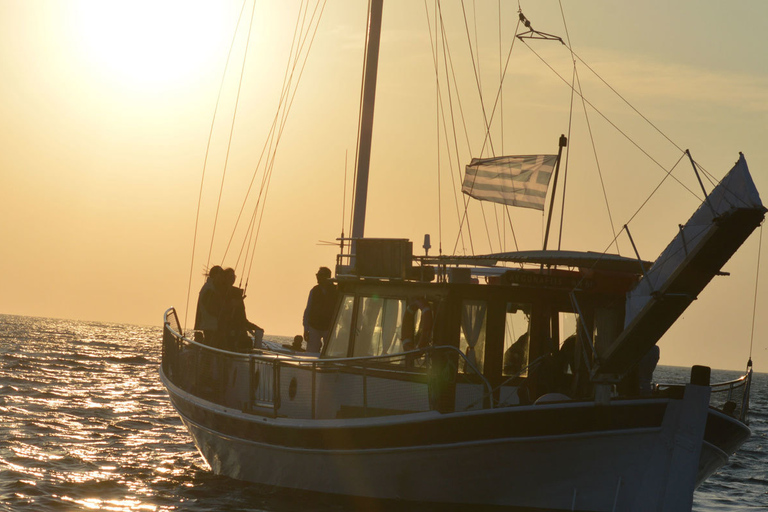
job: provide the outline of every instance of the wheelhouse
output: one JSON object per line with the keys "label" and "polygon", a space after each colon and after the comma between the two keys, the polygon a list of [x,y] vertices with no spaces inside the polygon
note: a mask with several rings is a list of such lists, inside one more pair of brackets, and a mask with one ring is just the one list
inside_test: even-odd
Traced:
{"label": "wheelhouse", "polygon": [[[453,357],[446,371],[451,374],[451,385],[475,381],[480,375],[491,385],[494,403],[505,405],[530,403],[545,394],[559,393],[575,399],[592,395],[589,370],[603,347],[609,346],[623,329],[626,292],[638,281],[640,265],[636,260],[621,259],[624,268],[620,270],[600,270],[592,257],[591,267],[566,269],[538,262],[531,268],[449,266],[438,258],[425,261],[409,269],[386,272],[391,277],[368,277],[346,273],[343,267],[337,269],[339,299],[332,331],[322,354],[323,359],[395,355],[427,344],[454,347],[467,357]],[[392,365],[406,366],[410,359],[392,358]],[[418,357],[410,361],[414,372],[419,372]],[[357,265],[375,274],[372,264]]]}

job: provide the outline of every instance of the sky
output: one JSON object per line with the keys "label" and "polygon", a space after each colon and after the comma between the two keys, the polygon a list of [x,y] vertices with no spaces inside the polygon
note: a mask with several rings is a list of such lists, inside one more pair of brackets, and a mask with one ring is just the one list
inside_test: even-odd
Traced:
{"label": "sky", "polygon": [[[290,1],[237,1],[0,1],[0,313],[160,326],[164,310],[175,306],[188,326],[205,269],[214,264],[230,266],[249,278],[246,302],[249,318],[272,335],[300,334],[301,316],[318,266],[334,267],[336,247],[326,243],[349,231],[350,192],[356,140],[366,8],[363,1],[331,0],[325,4],[314,38],[306,40],[292,81],[291,106],[277,145],[265,146],[277,109],[295,26],[307,4]],[[439,85],[445,109],[439,115],[432,44],[436,33],[434,1],[385,0],[366,227],[366,236],[410,238],[418,255],[425,232],[431,234],[432,254],[514,250],[512,231],[498,227],[505,210],[471,203],[468,209],[471,236],[457,237],[463,204],[455,192],[460,167],[478,155],[554,153],[560,133],[569,133],[567,194],[561,240],[562,249],[632,252],[621,226],[628,221],[642,258],[653,261],[698,205],[696,196],[671,179],[640,209],[667,170],[696,193],[699,189],[688,161],[677,162],[685,148],[716,180],[725,174],[743,151],[762,196],[768,195],[768,57],[763,36],[768,28],[768,3],[758,0],[723,3],[709,0],[618,2],[606,0],[470,1],[443,1],[442,14],[450,57],[453,117],[448,109],[444,45],[439,45]],[[760,238],[758,230],[724,268],[731,276],[716,278],[661,341],[661,364],[741,369],[749,356]],[[548,41],[515,42],[500,91],[499,82],[518,21],[519,7],[538,31],[562,36],[576,53],[579,83],[592,108],[571,95],[572,61],[566,46]],[[762,252],[752,355],[758,372],[768,369],[768,320],[765,316],[768,250]],[[540,249],[545,219],[539,211],[510,209],[518,247]],[[269,191],[259,201],[259,229],[253,253],[239,242],[268,163]],[[256,184],[243,221],[233,228],[255,170]],[[492,149],[484,140],[483,106],[491,121]],[[654,124],[650,125],[627,107],[626,101]]]}

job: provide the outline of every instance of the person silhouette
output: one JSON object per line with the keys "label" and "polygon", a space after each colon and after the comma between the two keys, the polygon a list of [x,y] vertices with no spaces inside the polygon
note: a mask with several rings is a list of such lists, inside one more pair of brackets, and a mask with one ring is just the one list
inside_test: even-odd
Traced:
{"label": "person silhouette", "polygon": [[248,335],[248,331],[264,331],[259,326],[247,319],[244,301],[244,290],[234,285],[236,278],[234,269],[228,268],[223,270],[223,280],[225,288],[223,303],[219,317],[219,333],[217,347],[225,350],[241,352],[248,352],[251,347],[251,339]]}
{"label": "person silhouette", "polygon": [[335,284],[331,280],[331,270],[326,267],[320,267],[316,275],[317,285],[311,289],[303,316],[304,338],[307,344],[306,352],[319,353],[323,346],[327,342],[331,327],[333,314],[336,302],[337,292]]}
{"label": "person silhouette", "polygon": [[209,345],[213,344],[218,328],[218,319],[221,309],[223,301],[224,285],[224,271],[221,266],[215,265],[206,274],[206,280],[199,293],[194,327],[195,333],[195,341]]}

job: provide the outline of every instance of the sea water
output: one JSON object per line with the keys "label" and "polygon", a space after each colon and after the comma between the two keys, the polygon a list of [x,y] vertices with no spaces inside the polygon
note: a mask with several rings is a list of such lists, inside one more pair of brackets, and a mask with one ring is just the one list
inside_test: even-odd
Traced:
{"label": "sea water", "polygon": [[[264,487],[213,475],[199,455],[172,406],[159,379],[161,328],[0,315],[0,510],[61,511],[107,510],[112,511],[150,511],[173,510],[206,511],[300,511],[343,512],[362,509],[359,505],[321,495]],[[730,462],[696,491],[694,511],[768,509],[768,455],[765,443],[768,432],[768,374],[756,374],[753,383],[751,409],[752,436]],[[690,370],[684,368],[660,367],[655,375],[657,381],[684,383]],[[713,371],[713,382],[737,378],[738,372]],[[402,507],[368,502],[364,510],[402,510]],[[444,510],[440,506],[408,510]]]}

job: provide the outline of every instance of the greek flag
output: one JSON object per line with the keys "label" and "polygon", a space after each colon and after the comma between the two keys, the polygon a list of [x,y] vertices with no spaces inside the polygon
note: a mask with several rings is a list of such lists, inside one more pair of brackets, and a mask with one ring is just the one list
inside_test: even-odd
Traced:
{"label": "greek flag", "polygon": [[462,192],[476,199],[494,202],[514,206],[531,208],[543,211],[549,182],[557,161],[557,155],[528,155],[524,156],[504,156],[492,158],[480,159],[473,158],[466,170],[462,188]]}

